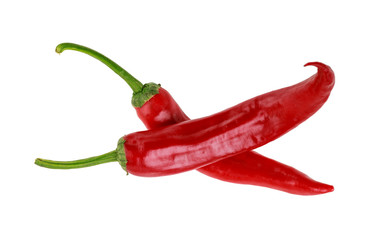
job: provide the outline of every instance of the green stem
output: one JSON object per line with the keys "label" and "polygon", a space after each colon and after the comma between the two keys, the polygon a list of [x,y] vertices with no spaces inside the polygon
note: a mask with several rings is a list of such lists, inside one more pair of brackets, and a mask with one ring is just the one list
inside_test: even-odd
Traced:
{"label": "green stem", "polygon": [[99,156],[97,156],[83,159],[79,160],[69,161],[56,161],[38,158],[35,160],[35,164],[46,168],[59,169],[71,169],[87,167],[93,166],[105,163],[118,161],[117,160],[117,155],[116,150],[115,150]]}
{"label": "green stem", "polygon": [[143,84],[135,78],[129,73],[112,60],[100,53],[94,50],[84,46],[72,43],[60,43],[56,48],[56,52],[60,54],[61,53],[65,50],[73,50],[81,52],[93,57],[100,61],[106,65],[123,79],[124,79],[129,86],[130,86],[134,93],[138,93],[142,90]]}

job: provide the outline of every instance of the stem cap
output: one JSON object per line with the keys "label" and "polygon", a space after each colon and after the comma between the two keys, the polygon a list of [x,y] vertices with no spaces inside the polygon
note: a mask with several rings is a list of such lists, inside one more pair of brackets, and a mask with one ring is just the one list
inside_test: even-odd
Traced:
{"label": "stem cap", "polygon": [[125,155],[124,142],[126,141],[123,137],[119,139],[116,151],[117,156],[116,157],[117,160],[120,164],[122,168],[126,171],[126,172],[128,176],[127,165],[127,160]]}
{"label": "stem cap", "polygon": [[146,83],[148,84],[144,84],[141,90],[133,94],[132,99],[132,103],[133,107],[138,108],[140,108],[141,107],[155,95],[159,93],[159,89],[161,86],[160,84],[152,83]]}

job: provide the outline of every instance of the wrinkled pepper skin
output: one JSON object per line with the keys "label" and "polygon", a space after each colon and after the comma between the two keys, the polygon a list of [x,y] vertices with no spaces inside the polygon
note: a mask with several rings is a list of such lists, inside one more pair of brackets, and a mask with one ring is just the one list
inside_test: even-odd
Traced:
{"label": "wrinkled pepper skin", "polygon": [[[127,162],[126,168],[128,172],[134,175],[149,177],[169,175],[200,168],[226,158],[252,150],[276,139],[297,126],[316,112],[327,100],[334,85],[334,74],[330,67],[318,62],[312,62],[304,66],[312,65],[318,67],[318,72],[306,80],[295,85],[270,92],[253,98],[216,114],[202,118],[183,122],[153,130],[134,133],[124,136],[124,149]],[[148,120],[154,119],[149,126],[153,126],[154,122],[161,121],[156,116],[152,118],[150,113]],[[136,109],[140,118],[144,112],[144,108]],[[148,101],[153,101],[158,94]],[[144,104],[147,106],[155,104]]]}

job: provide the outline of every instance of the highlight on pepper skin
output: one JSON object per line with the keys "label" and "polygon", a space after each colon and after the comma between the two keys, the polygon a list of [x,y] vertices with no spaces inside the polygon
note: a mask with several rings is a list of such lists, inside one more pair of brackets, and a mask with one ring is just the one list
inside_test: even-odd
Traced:
{"label": "highlight on pepper skin", "polygon": [[[118,161],[125,170],[135,175],[149,177],[170,175],[195,169],[208,176],[231,183],[248,184],[270,188],[298,195],[314,195],[334,191],[333,186],[318,182],[296,169],[251,151],[253,149],[270,142],[294,128],[318,111],[327,99],[334,85],[334,74],[330,67],[322,63],[312,62],[304,66],[312,65],[318,67],[318,72],[306,80],[295,85],[258,96],[219,113],[203,118],[191,121],[185,114],[169,93],[158,84],[153,83],[143,84],[111,60],[103,55],[86,47],[70,43],[59,44],[55,51],[60,53],[64,50],[76,50],[87,54],[103,62],[126,81],[133,91],[132,103],[139,117],[148,129],[157,129],[129,134],[120,139],[117,149],[101,156],[67,162],[37,159],[36,164],[44,167],[70,169],[90,166],[113,161]],[[209,126],[203,129],[199,126]],[[165,118],[160,117],[164,113]]]}

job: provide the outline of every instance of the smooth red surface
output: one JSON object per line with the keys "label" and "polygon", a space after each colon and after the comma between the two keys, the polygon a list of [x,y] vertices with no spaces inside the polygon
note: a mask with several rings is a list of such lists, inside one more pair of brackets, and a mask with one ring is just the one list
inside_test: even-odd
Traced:
{"label": "smooth red surface", "polygon": [[305,174],[294,168],[271,159],[252,151],[248,151],[203,167],[198,170],[202,173],[214,178],[225,181],[240,184],[247,184],[271,188],[298,195],[315,195],[330,192],[334,190],[333,186],[322,183],[314,180]]}
{"label": "smooth red surface", "polygon": [[[125,136],[125,149],[127,161],[127,170],[132,174],[142,176],[163,176],[199,168],[199,171],[205,174],[225,181],[265,186],[297,194],[315,194],[333,190],[332,186],[316,182],[297,170],[254,153],[247,154],[243,152],[256,148],[277,138],[295,127],[316,112],[326,101],[334,84],[334,75],[332,70],[327,66],[321,63],[307,63],[318,67],[318,73],[303,82],[258,96],[219,113],[203,118],[184,122],[154,130],[135,133]],[[188,118],[167,91],[160,87],[159,92],[142,107],[136,109],[138,115],[148,128],[155,128],[181,121],[188,120]],[[284,183],[273,181],[275,176],[280,179],[288,178]],[[241,164],[237,154],[249,159]],[[278,171],[276,164],[284,171]],[[305,186],[301,187],[306,181],[307,191]],[[258,176],[259,171],[264,175]],[[263,164],[257,164],[259,160]],[[243,169],[242,173],[237,169]],[[231,172],[229,175],[224,172]],[[223,173],[222,169],[226,169]]]}
{"label": "smooth red surface", "polygon": [[189,119],[179,106],[175,101],[168,91],[161,87],[159,89],[159,94],[154,95],[153,97],[140,108],[135,108],[138,116],[147,128],[148,129],[153,129],[174,124],[176,123],[185,121]]}

